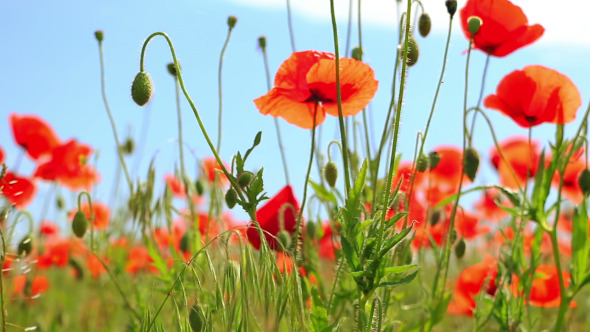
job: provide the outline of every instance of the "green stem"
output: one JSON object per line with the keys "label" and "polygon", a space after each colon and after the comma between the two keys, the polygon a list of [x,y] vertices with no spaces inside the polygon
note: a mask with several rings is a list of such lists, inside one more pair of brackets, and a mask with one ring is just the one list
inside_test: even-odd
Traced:
{"label": "green stem", "polygon": [[102,43],[102,41],[98,41],[100,62],[101,76],[101,91],[103,100],[110,122],[113,132],[115,140],[117,146],[116,147],[119,158],[120,163],[124,171],[126,179],[127,180],[130,192],[131,194],[133,191],[133,184],[130,176],[120,147],[121,147],[120,141],[117,132],[115,123],[107,100],[106,93],[105,83],[104,62]]}
{"label": "green stem", "polygon": [[219,152],[221,147],[222,125],[222,71],[223,57],[226,49],[228,45],[233,28],[230,25],[227,36],[220,54],[219,62],[218,75],[218,93],[219,103],[218,126],[218,130],[217,151]]}
{"label": "green stem", "polygon": [[290,40],[291,44],[292,52],[295,52],[296,50],[294,37],[294,33],[292,23],[292,15],[291,11],[290,0],[288,0],[286,1],[287,11],[288,25]]}
{"label": "green stem", "polygon": [[336,69],[336,81],[337,97],[338,113],[339,125],[343,150],[343,161],[345,185],[345,195],[348,196],[351,185],[349,165],[348,147],[345,128],[344,127],[344,121],[342,111],[342,101],[340,81],[340,68],[339,47],[337,27],[335,12],[334,0],[330,0],[331,17],[334,40]]}
{"label": "green stem", "polygon": [[[0,270],[0,309],[2,313],[2,332],[6,332],[7,320],[7,312],[5,307],[4,286],[4,279],[3,277],[4,273]],[[2,242],[2,252],[0,258],[0,267],[4,266],[6,259],[6,242],[3,229],[0,226],[0,238]]]}
{"label": "green stem", "polygon": [[[477,104],[478,109],[481,105],[481,102],[483,98],[483,96],[485,85],[485,79],[487,75],[487,71],[489,66],[490,56],[491,55],[487,54],[483,72],[482,77],[481,86]],[[472,140],[472,134],[474,130],[476,119],[476,114],[473,115],[470,133],[469,138],[469,146],[471,146]]]}
{"label": "green stem", "polygon": [[349,57],[350,51],[350,45],[351,33],[352,23],[353,11],[352,13],[353,5],[353,0],[349,0],[349,12],[347,28],[346,42],[345,55]]}

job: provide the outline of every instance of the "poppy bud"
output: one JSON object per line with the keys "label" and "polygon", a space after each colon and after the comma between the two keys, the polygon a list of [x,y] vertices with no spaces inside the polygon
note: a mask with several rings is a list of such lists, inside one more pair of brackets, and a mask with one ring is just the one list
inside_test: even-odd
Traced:
{"label": "poppy bud", "polygon": [[454,248],[455,256],[459,259],[460,259],[464,256],[466,249],[466,244],[464,240],[462,239],[461,238],[457,244],[456,244]]}
{"label": "poppy bud", "polygon": [[75,215],[73,220],[72,227],[74,233],[78,238],[82,238],[84,235],[88,227],[88,220],[86,214],[80,210],[78,210]]}
{"label": "poppy bud", "polygon": [[351,57],[359,61],[363,60],[362,59],[363,53],[364,53],[362,48],[360,47],[357,47],[353,48],[351,55],[353,56]]}
{"label": "poppy bud", "polygon": [[179,246],[180,250],[183,252],[189,252],[190,248],[190,238],[188,230],[187,232],[185,232],[180,241]]}
{"label": "poppy bud", "polygon": [[195,187],[196,191],[199,196],[203,195],[204,191],[204,187],[202,181],[200,179],[197,179],[196,183],[195,181]]}
{"label": "poppy bud", "polygon": [[590,192],[590,170],[588,169],[584,169],[579,176],[578,181],[578,183],[582,192],[584,195],[588,195]]}
{"label": "poppy bud", "polygon": [[98,30],[94,32],[96,40],[99,42],[99,43],[103,41],[104,37],[104,32],[102,30]]}
{"label": "poppy bud", "polygon": [[312,240],[315,239],[317,233],[316,224],[315,222],[307,222],[306,225],[306,230],[307,234]]}
{"label": "poppy bud", "polygon": [[470,148],[466,149],[463,159],[463,168],[464,166],[463,172],[472,182],[476,175],[478,169],[480,158],[479,153],[474,148],[470,147]]}
{"label": "poppy bud", "polygon": [[121,147],[122,152],[127,155],[131,155],[134,151],[135,146],[134,144],[134,140],[130,137],[128,137],[125,141]]}
{"label": "poppy bud", "polygon": [[[177,77],[177,72],[176,67],[174,62],[172,62],[167,64],[167,69],[170,75],[174,76],[172,77]],[[180,65],[179,63],[179,67],[180,69]]]}
{"label": "poppy bud", "polygon": [[242,172],[238,177],[238,184],[242,187],[244,187],[250,184],[252,177],[252,173],[248,172]]}
{"label": "poppy bud", "polygon": [[430,215],[430,222],[432,226],[436,225],[440,220],[441,216],[441,214],[440,210],[434,210]]}
{"label": "poppy bud", "polygon": [[422,37],[426,37],[429,33],[431,29],[431,20],[430,16],[426,13],[422,13],[419,19],[418,26],[419,28],[419,32]]}
{"label": "poppy bud", "polygon": [[23,238],[19,243],[17,251],[18,256],[28,256],[31,252],[33,248],[33,238],[32,234],[28,234],[23,237]]}
{"label": "poppy bud", "polygon": [[229,16],[227,20],[227,23],[230,29],[233,29],[237,22],[237,17],[233,16]]}
{"label": "poppy bud", "polygon": [[229,208],[231,209],[236,205],[237,201],[237,195],[236,191],[232,188],[231,188],[226,192],[225,196],[225,200],[228,207]]}
{"label": "poppy bud", "polygon": [[472,36],[476,35],[478,32],[483,22],[480,17],[474,16],[472,16],[468,18],[468,30]]}
{"label": "poppy bud", "polygon": [[429,153],[429,165],[431,170],[435,168],[437,168],[436,167],[440,161],[441,157],[439,153],[435,151],[433,151]]}
{"label": "poppy bud", "polygon": [[416,169],[418,172],[424,172],[427,170],[428,166],[429,159],[428,158],[425,154],[421,154],[418,158],[417,162]]}
{"label": "poppy bud", "polygon": [[445,2],[446,8],[447,6],[447,11],[452,19],[457,9],[457,1],[455,0],[446,0]]}
{"label": "poppy bud", "polygon": [[[408,44],[407,65],[409,66],[413,66],[417,62],[419,55],[419,47],[417,42],[413,35],[410,35],[408,40]],[[403,57],[403,51],[401,54],[402,54]]]}
{"label": "poppy bud", "polygon": [[153,84],[151,78],[147,72],[141,70],[135,77],[133,81],[131,89],[131,93],[132,97],[136,104],[140,106],[146,105],[150,100],[153,94]]}
{"label": "poppy bud", "polygon": [[197,304],[194,304],[190,310],[189,317],[189,324],[193,332],[199,332],[204,330],[205,320],[205,316],[201,307]]}
{"label": "poppy bud", "polygon": [[56,200],[56,206],[58,210],[62,210],[64,208],[65,204],[63,196],[59,195],[58,196]]}
{"label": "poppy bud", "polygon": [[281,246],[279,248],[284,249],[282,250],[287,250],[291,247],[292,241],[291,235],[288,231],[284,230],[281,230],[278,234],[278,242],[279,242]]}
{"label": "poppy bud", "polygon": [[260,36],[258,39],[258,46],[263,50],[265,50],[266,46],[266,37],[264,36]]}
{"label": "poppy bud", "polygon": [[324,170],[324,177],[327,182],[332,188],[335,186],[338,175],[338,170],[337,166],[334,162],[330,161],[325,165]]}

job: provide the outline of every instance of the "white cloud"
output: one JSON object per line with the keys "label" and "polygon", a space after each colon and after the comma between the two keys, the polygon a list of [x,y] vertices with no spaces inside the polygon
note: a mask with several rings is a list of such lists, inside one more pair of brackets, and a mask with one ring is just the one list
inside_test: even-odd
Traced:
{"label": "white cloud", "polygon": [[[590,1],[580,0],[512,0],[513,3],[521,7],[527,16],[530,24],[541,24],[546,30],[543,36],[538,43],[575,45],[590,47],[590,19],[586,18],[590,10]],[[396,20],[396,0],[362,0],[361,8],[363,21],[368,24],[392,26]],[[291,6],[294,15],[303,15],[316,20],[330,20],[330,9],[328,0],[290,0]],[[432,19],[434,31],[446,31],[448,15],[443,0],[424,0],[423,4]],[[286,0],[232,0],[238,3],[277,10],[286,10]],[[349,0],[335,0],[336,13],[338,20],[347,20]],[[355,18],[358,0],[354,0],[353,9]],[[402,11],[406,10],[404,0],[400,7]],[[459,1],[459,11],[465,2]],[[457,16],[454,23],[458,26]]]}

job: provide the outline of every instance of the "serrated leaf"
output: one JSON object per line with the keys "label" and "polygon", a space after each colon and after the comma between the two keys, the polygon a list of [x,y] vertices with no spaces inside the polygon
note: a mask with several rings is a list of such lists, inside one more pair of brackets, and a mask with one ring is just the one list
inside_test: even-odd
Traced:
{"label": "serrated leaf", "polygon": [[379,259],[383,257],[390,250],[400,242],[409,234],[413,227],[413,224],[408,227],[400,232],[395,234],[391,237],[386,240],[379,254]]}
{"label": "serrated leaf", "polygon": [[321,200],[325,202],[329,202],[334,204],[337,205],[338,203],[336,196],[330,191],[321,185],[309,180],[309,185],[310,183],[315,192],[317,197]]}
{"label": "serrated leaf", "polygon": [[360,214],[360,208],[362,193],[366,182],[367,166],[368,164],[366,159],[365,159],[362,166],[354,185],[349,191],[348,199],[346,201],[344,214],[345,218],[345,222],[352,219],[357,218]]}
{"label": "serrated leaf", "polygon": [[383,269],[383,275],[385,275],[393,273],[397,274],[398,273],[403,273],[408,271],[414,268],[419,268],[419,266],[415,264],[410,264],[412,265],[407,265],[388,267]]}
{"label": "serrated leaf", "polygon": [[378,286],[379,287],[391,288],[407,284],[414,280],[417,275],[419,271],[419,270],[414,271],[414,272],[402,277],[399,279],[392,281],[385,282],[381,282]]}
{"label": "serrated leaf", "polygon": [[587,206],[586,200],[583,200],[579,207],[575,208],[574,217],[572,223],[572,236],[571,240],[572,252],[571,260],[572,266],[572,275],[573,279],[576,284],[580,283],[586,274],[587,270],[590,245],[589,240],[589,223],[586,204]]}
{"label": "serrated leaf", "polygon": [[408,214],[407,212],[400,212],[396,214],[391,218],[387,220],[386,221],[386,228],[388,228],[392,226],[400,219]]}
{"label": "serrated leaf", "polygon": [[545,169],[545,149],[541,153],[537,167],[537,169],[534,180],[534,184],[532,196],[532,203],[533,207],[542,207],[543,203],[543,187],[542,185],[544,177]]}
{"label": "serrated leaf", "polygon": [[356,251],[345,237],[341,237],[341,240],[342,250],[345,258],[351,271],[357,271],[358,261],[358,255]]}
{"label": "serrated leaf", "polygon": [[328,318],[327,311],[317,289],[314,286],[311,290],[312,299],[311,314],[312,331],[317,332],[325,332],[330,331],[328,324]]}

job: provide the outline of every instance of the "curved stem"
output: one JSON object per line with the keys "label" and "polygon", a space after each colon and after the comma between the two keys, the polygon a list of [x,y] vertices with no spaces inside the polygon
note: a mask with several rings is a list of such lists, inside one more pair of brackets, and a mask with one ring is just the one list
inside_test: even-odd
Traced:
{"label": "curved stem", "polygon": [[292,15],[291,11],[290,0],[286,0],[287,12],[288,24],[290,39],[292,50],[292,52],[295,52],[296,50],[294,38],[294,33],[292,23]]}
{"label": "curved stem", "polygon": [[102,41],[98,41],[100,62],[101,78],[101,91],[103,100],[110,122],[113,132],[115,140],[117,146],[116,147],[119,158],[120,163],[123,169],[129,188],[131,194],[133,191],[133,184],[122,153],[120,141],[117,132],[115,123],[107,100],[106,93],[105,85],[104,62],[103,56]]}
{"label": "curved stem", "polygon": [[226,49],[228,45],[231,34],[233,29],[230,25],[227,36],[220,54],[219,62],[218,75],[218,93],[219,103],[218,126],[218,130],[217,151],[219,152],[221,147],[222,125],[222,71],[223,57]]}
{"label": "curved stem", "polygon": [[[487,75],[487,72],[491,56],[487,53],[483,72],[482,77],[480,92],[478,99],[478,101],[476,107],[480,108],[485,86],[485,79]],[[476,114],[473,115],[469,138],[469,146],[471,146],[472,138],[472,134],[474,130],[476,119]]]}

